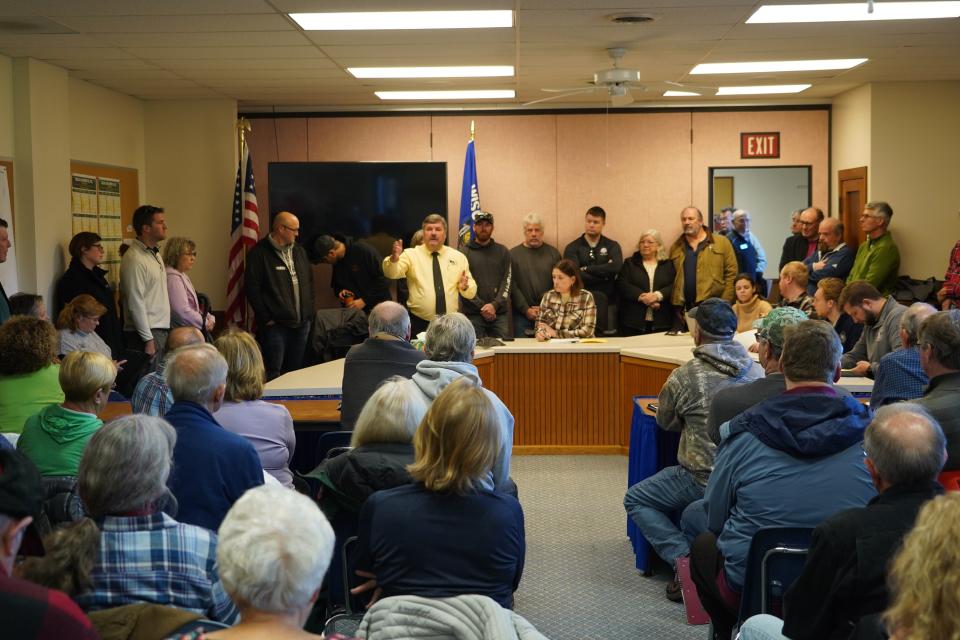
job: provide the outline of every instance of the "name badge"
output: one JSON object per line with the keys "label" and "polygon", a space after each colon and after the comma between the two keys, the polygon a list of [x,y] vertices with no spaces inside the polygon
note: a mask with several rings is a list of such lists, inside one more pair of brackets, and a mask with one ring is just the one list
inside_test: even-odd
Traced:
{"label": "name badge", "polygon": [[748,244],[744,243],[739,246],[739,247],[741,250],[745,250],[748,248]]}
{"label": "name badge", "polygon": [[275,270],[280,271],[285,271],[288,269],[284,266],[275,266]]}

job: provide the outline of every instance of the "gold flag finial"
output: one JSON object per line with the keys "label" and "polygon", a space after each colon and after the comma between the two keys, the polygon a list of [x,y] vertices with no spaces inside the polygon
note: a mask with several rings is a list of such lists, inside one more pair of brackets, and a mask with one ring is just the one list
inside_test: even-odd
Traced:
{"label": "gold flag finial", "polygon": [[475,121],[471,120],[470,125],[470,141],[473,141],[475,136]]}

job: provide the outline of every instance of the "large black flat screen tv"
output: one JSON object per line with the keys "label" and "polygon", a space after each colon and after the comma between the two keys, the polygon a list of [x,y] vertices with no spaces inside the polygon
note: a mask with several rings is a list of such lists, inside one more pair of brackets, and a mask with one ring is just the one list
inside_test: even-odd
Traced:
{"label": "large black flat screen tv", "polygon": [[268,165],[270,220],[280,211],[289,211],[298,216],[301,225],[300,242],[312,253],[313,240],[319,235],[326,234],[367,240],[384,255],[389,254],[393,239],[401,238],[407,247],[413,233],[420,228],[423,218],[430,213],[447,214],[446,162],[276,162]]}

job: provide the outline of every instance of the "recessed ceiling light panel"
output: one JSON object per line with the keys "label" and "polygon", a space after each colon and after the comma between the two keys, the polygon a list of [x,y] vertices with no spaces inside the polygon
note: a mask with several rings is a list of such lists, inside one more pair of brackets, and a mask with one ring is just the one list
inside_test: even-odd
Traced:
{"label": "recessed ceiling light panel", "polygon": [[513,99],[515,95],[515,90],[452,90],[446,91],[378,91],[374,93],[382,100],[456,100],[479,99]]}
{"label": "recessed ceiling light panel", "polygon": [[357,78],[365,79],[372,78],[454,78],[477,77],[512,77],[514,73],[514,66],[450,66],[446,67],[359,67],[347,68],[347,71]]}
{"label": "recessed ceiling light panel", "polygon": [[663,93],[663,97],[696,97],[702,95],[695,92],[672,90],[668,90]]}
{"label": "recessed ceiling light panel", "polygon": [[806,23],[860,21],[903,20],[954,18],[960,17],[960,1],[954,0],[944,1],[890,2],[818,4],[763,5],[745,22],[749,24],[780,23]]}
{"label": "recessed ceiling light panel", "polygon": [[862,64],[869,59],[863,58],[854,59],[801,60],[787,61],[766,61],[698,64],[689,72],[694,75],[708,74],[761,73],[833,70],[846,70]]}
{"label": "recessed ceiling light panel", "polygon": [[720,96],[725,95],[751,95],[774,94],[788,94],[801,92],[812,86],[809,84],[795,84],[791,85],[771,85],[749,86],[737,86],[719,87],[716,95]]}
{"label": "recessed ceiling light panel", "polygon": [[363,12],[301,13],[290,13],[290,17],[302,28],[309,31],[380,30],[472,29],[481,28],[508,28],[513,26],[513,12],[509,10],[478,10],[476,11],[423,11]]}

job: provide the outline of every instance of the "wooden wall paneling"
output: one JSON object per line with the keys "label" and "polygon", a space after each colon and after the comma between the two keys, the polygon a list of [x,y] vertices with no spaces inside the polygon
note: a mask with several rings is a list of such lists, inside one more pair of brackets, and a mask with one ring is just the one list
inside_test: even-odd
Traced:
{"label": "wooden wall paneling", "polygon": [[619,405],[621,409],[621,418],[618,423],[619,428],[615,440],[623,447],[629,447],[630,424],[632,417],[634,396],[649,396],[656,397],[670,374],[678,366],[673,364],[622,356],[620,360],[620,367],[621,395],[619,401]]}

